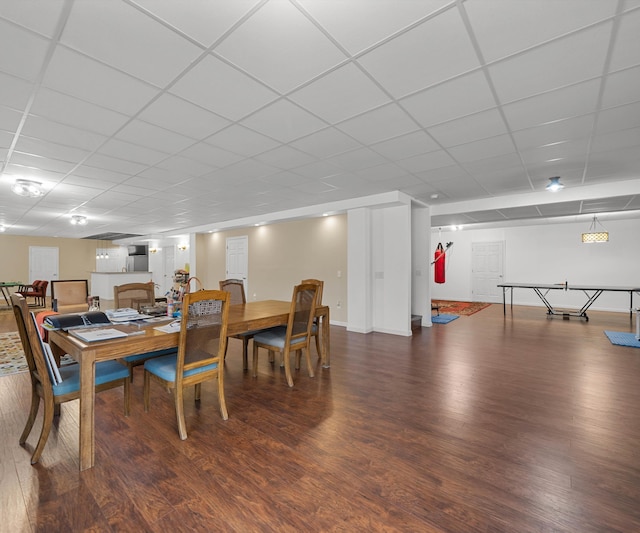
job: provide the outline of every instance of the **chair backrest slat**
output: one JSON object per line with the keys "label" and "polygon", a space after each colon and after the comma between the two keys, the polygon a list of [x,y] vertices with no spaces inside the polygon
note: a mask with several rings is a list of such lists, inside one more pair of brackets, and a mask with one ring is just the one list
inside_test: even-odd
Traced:
{"label": "chair backrest slat", "polygon": [[294,287],[289,318],[288,329],[287,335],[290,340],[303,337],[310,334],[312,324],[315,313],[318,285],[310,283],[308,284],[301,284]]}
{"label": "chair backrest slat", "polygon": [[229,292],[217,290],[203,290],[193,293],[185,294],[183,302],[181,323],[176,370],[177,381],[181,380],[184,371],[217,363],[219,372],[223,372],[224,357],[229,306]]}
{"label": "chair backrest slat", "polygon": [[238,304],[242,304],[246,303],[246,295],[244,289],[244,285],[243,280],[237,279],[227,279],[219,282],[220,290],[226,291],[230,293],[230,305]]}
{"label": "chair backrest slat", "polygon": [[114,304],[116,308],[132,308],[139,311],[142,306],[153,306],[155,303],[155,289],[153,281],[146,283],[132,283],[114,286]]}

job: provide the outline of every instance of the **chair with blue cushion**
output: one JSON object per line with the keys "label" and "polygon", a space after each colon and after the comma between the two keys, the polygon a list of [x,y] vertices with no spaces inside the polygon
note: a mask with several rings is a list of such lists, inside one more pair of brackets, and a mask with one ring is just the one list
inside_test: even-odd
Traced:
{"label": "chair with blue cushion", "polygon": [[[114,286],[114,304],[115,308],[131,308],[139,311],[142,306],[153,306],[155,303],[155,287],[153,282],[145,283],[131,283]],[[172,348],[148,352],[140,353],[124,357],[120,361],[127,366],[130,374],[130,380],[133,381],[133,371],[134,367],[142,365],[148,359],[160,356],[175,354],[176,350]]]}
{"label": "chair with blue cushion", "polygon": [[282,363],[285,369],[285,374],[289,387],[293,386],[290,364],[290,356],[292,352],[296,353],[296,370],[300,365],[300,356],[302,349],[305,352],[309,375],[314,378],[314,373],[310,357],[310,341],[316,304],[318,285],[313,283],[295,285],[292,298],[287,326],[278,326],[264,330],[256,334],[253,339],[253,376],[257,378],[258,349],[263,348],[273,352],[279,352],[282,356]]}
{"label": "chair with blue cushion", "polygon": [[[25,298],[18,294],[11,294],[11,300],[19,334],[29,369],[31,380],[32,395],[30,412],[23,432],[19,440],[20,444],[24,445],[35,423],[41,398],[44,404],[43,423],[39,439],[31,458],[31,464],[36,464],[39,460],[51,430],[56,407],[65,402],[78,399],[80,395],[79,386],[79,364],[66,365],[58,369],[61,380],[57,385],[53,383],[54,372],[50,365],[55,363],[50,361],[44,352],[44,347],[34,321],[31,316]],[[96,362],[95,369],[95,392],[122,386],[124,390],[124,415],[129,416],[130,398],[129,371],[116,361]]]}
{"label": "chair with blue cushion", "polygon": [[199,403],[201,392],[201,383],[210,380],[216,380],[221,414],[223,419],[227,421],[228,417],[224,393],[224,356],[227,339],[226,335],[229,309],[229,292],[214,290],[203,290],[192,293],[188,293],[184,296],[177,354],[148,359],[144,364],[144,410],[148,413],[150,402],[150,386],[152,380],[173,391],[179,436],[184,441],[187,437],[186,425],[184,413],[184,388],[195,385],[194,400]]}
{"label": "chair with blue cushion", "polygon": [[[246,304],[246,297],[243,280],[239,279],[228,279],[219,281],[219,289],[230,293],[230,305],[241,304]],[[259,330],[252,330],[252,331],[241,333],[231,337],[242,340],[243,346],[243,369],[248,370],[248,343]]]}

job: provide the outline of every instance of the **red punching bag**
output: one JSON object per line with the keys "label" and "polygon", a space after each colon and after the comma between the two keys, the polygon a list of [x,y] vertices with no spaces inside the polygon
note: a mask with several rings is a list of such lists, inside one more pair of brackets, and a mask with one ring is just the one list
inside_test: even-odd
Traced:
{"label": "red punching bag", "polygon": [[441,243],[439,243],[436,249],[434,256],[434,282],[440,284],[445,283],[445,267],[446,253]]}

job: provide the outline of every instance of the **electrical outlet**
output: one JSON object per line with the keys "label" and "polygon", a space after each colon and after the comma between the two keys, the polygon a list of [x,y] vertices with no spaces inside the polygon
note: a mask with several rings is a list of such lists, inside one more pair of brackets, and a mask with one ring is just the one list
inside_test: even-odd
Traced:
{"label": "electrical outlet", "polygon": [[337,308],[341,308],[341,302],[339,299],[337,302]]}

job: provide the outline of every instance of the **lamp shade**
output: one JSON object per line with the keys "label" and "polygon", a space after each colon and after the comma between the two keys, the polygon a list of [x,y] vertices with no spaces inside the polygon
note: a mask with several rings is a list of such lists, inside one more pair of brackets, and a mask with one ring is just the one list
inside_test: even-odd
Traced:
{"label": "lamp shade", "polygon": [[549,177],[549,182],[546,187],[546,190],[554,192],[564,188],[564,186],[560,181],[560,177],[551,177],[550,179]]}

